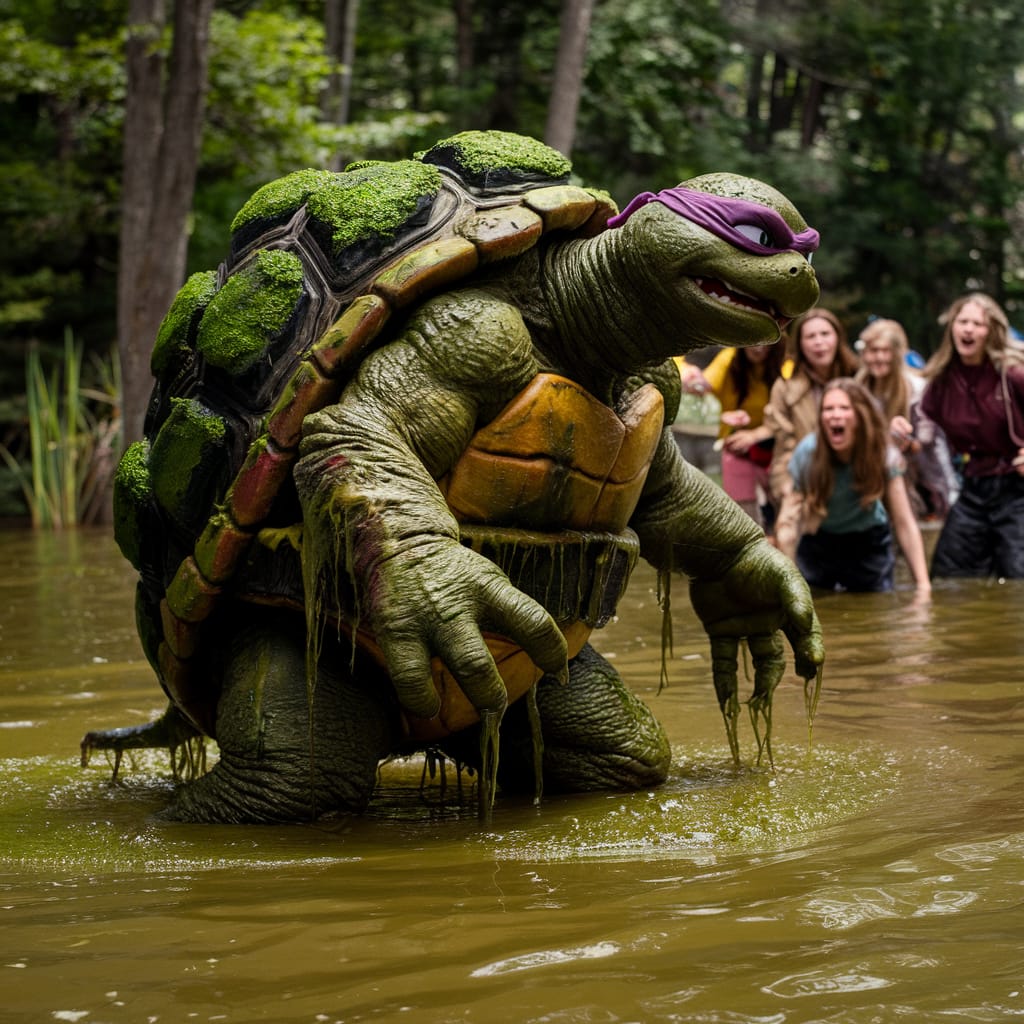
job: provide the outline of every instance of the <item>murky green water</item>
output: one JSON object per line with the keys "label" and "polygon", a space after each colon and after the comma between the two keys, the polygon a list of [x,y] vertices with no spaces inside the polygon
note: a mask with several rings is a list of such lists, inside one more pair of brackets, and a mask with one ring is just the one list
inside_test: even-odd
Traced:
{"label": "murky green water", "polygon": [[[78,740],[87,729],[147,721],[162,705],[133,633],[131,572],[104,533],[48,537],[0,533],[5,570],[0,580],[0,1018],[5,1022],[347,1021],[472,1022],[782,1022],[1007,1021],[1024,1015],[1024,582],[940,585],[930,608],[916,609],[909,594],[829,597],[818,602],[830,655],[810,750],[799,684],[785,683],[775,709],[775,770],[733,769],[709,680],[705,645],[682,600],[676,600],[676,644],[669,688],[658,695],[659,623],[650,572],[637,575],[618,620],[598,640],[665,722],[676,752],[672,779],[657,792],[499,803],[490,827],[432,787],[421,795],[419,765],[399,765],[386,774],[371,814],[323,827],[261,828],[174,826],[151,820],[170,786],[166,759],[149,754],[115,787],[101,758],[85,771],[78,766]],[[741,731],[745,757],[752,759],[755,741],[748,726]]]}

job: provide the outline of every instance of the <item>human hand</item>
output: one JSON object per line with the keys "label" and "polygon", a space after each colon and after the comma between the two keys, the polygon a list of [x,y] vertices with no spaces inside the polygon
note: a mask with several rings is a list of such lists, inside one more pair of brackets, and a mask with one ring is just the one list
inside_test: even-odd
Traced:
{"label": "human hand", "polygon": [[1018,454],[1014,459],[1012,463],[1019,475],[1024,475],[1024,447],[1018,449]]}
{"label": "human hand", "polygon": [[726,436],[723,440],[723,444],[726,449],[735,454],[745,454],[755,442],[755,434],[753,430],[738,430]]}
{"label": "human hand", "polygon": [[746,410],[740,409],[725,411],[721,415],[721,421],[728,426],[735,428],[742,428],[748,426],[751,419],[749,414]]}
{"label": "human hand", "polygon": [[899,415],[892,418],[890,425],[890,432],[901,452],[905,452],[914,446],[913,427],[909,420]]}
{"label": "human hand", "polygon": [[680,367],[680,377],[682,389],[688,394],[701,395],[708,393],[711,389],[710,385],[699,368],[683,362]]}

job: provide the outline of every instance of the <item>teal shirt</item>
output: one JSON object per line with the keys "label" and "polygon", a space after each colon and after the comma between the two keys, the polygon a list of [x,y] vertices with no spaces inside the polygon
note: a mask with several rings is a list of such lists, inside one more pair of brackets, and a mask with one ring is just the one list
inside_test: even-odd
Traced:
{"label": "teal shirt", "polygon": [[[839,534],[861,532],[878,525],[888,524],[889,519],[882,501],[877,499],[865,509],[861,507],[859,497],[853,486],[852,466],[839,464],[836,469],[834,490],[827,504],[826,515],[818,531]],[[804,437],[797,445],[790,459],[788,467],[796,491],[804,493],[806,485],[806,477],[817,442],[816,433]],[[903,475],[902,460],[897,450],[889,445],[886,454],[887,471],[889,479]]]}

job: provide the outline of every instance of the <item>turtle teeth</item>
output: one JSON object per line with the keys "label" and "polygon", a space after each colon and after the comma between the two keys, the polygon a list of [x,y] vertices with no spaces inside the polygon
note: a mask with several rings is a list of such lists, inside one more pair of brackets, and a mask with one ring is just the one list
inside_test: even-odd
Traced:
{"label": "turtle teeth", "polygon": [[694,281],[705,293],[720,303],[767,313],[776,317],[774,307],[763,299],[748,294],[719,279],[709,279],[695,276]]}

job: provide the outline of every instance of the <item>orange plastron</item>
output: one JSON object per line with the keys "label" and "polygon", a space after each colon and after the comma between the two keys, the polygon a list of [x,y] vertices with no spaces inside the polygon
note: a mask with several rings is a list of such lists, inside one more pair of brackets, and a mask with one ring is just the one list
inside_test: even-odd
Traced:
{"label": "orange plastron", "polygon": [[539,375],[490,422],[475,434],[460,459],[439,485],[459,523],[489,523],[535,530],[588,530],[618,532],[626,528],[638,501],[664,427],[662,393],[651,383],[632,393],[619,410],[613,410],[570,379],[546,373]]}

